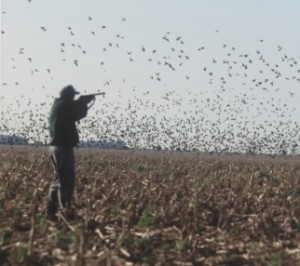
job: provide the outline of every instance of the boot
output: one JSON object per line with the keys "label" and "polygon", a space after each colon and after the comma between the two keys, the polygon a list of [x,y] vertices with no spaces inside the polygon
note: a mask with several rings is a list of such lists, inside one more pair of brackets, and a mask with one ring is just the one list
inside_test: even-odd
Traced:
{"label": "boot", "polygon": [[48,200],[46,204],[46,215],[47,219],[55,221],[56,219],[57,221],[57,215],[56,217],[57,209],[57,204],[54,203],[50,200]]}

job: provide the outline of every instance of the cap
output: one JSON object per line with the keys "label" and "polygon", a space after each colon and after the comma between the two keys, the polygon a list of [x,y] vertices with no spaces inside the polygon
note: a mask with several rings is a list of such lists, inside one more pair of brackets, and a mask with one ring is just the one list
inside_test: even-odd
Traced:
{"label": "cap", "polygon": [[69,85],[65,87],[60,91],[60,97],[62,98],[66,98],[74,96],[75,94],[79,94],[80,93],[76,91],[72,85]]}

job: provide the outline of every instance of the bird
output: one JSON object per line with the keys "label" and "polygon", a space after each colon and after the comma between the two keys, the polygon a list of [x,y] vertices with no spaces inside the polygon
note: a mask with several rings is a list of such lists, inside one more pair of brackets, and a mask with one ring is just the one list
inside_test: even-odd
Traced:
{"label": "bird", "polygon": [[161,37],[168,42],[171,41],[167,38],[166,34],[165,36]]}

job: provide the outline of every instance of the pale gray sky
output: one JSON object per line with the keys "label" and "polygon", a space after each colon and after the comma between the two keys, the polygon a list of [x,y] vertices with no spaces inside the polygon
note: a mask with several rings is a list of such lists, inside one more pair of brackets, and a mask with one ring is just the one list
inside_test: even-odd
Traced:
{"label": "pale gray sky", "polygon": [[[107,112],[118,105],[122,108],[128,106],[129,99],[136,99],[135,104],[140,106],[139,113],[147,113],[152,112],[156,115],[179,116],[184,112],[199,110],[212,119],[219,118],[223,120],[236,114],[238,119],[242,120],[299,121],[300,111],[299,102],[300,56],[299,52],[300,38],[300,2],[295,0],[282,1],[196,0],[179,1],[179,0],[154,1],[138,0],[31,0],[1,0],[1,29],[1,109],[6,112],[6,108],[28,112],[41,101],[48,104],[42,107],[41,112],[47,114],[53,96],[57,96],[60,89],[67,84],[73,84],[79,91],[91,93],[99,90],[107,92],[106,97],[97,102],[93,111],[96,115],[97,105],[107,104],[106,108]],[[157,110],[150,110],[151,102],[163,107],[169,103],[171,107],[160,114]],[[17,100],[20,107],[13,104]]]}

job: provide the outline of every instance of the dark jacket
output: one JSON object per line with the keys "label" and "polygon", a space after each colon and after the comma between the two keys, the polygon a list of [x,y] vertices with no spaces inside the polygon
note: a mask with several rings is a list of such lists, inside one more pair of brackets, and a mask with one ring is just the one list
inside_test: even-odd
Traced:
{"label": "dark jacket", "polygon": [[79,137],[76,126],[75,122],[83,118],[87,115],[87,109],[88,111],[87,104],[82,100],[65,100],[58,98],[60,99],[55,99],[51,110],[49,118],[50,134],[51,140],[49,144],[56,146],[69,146],[75,147],[79,142]]}

